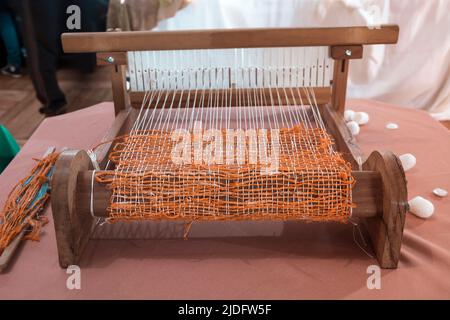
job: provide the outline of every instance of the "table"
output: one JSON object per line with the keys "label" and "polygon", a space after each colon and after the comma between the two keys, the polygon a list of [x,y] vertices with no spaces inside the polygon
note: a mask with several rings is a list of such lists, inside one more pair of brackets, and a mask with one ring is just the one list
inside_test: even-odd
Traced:
{"label": "table", "polygon": [[[229,237],[214,237],[183,239],[132,240],[91,240],[81,263],[81,290],[69,290],[66,285],[69,274],[58,266],[56,243],[50,208],[45,210],[51,221],[43,229],[40,243],[28,241],[22,244],[8,270],[0,276],[0,299],[24,298],[81,299],[279,299],[365,299],[450,298],[450,197],[438,198],[431,193],[434,188],[439,187],[450,190],[450,132],[424,112],[372,101],[350,100],[347,108],[370,113],[370,122],[362,128],[357,140],[366,156],[373,150],[391,150],[397,154],[412,153],[417,157],[417,165],[407,173],[409,199],[419,194],[435,204],[435,213],[429,220],[421,220],[408,212],[398,270],[381,270],[381,289],[367,289],[368,267],[377,261],[369,257],[355,244],[351,224],[324,224],[288,222],[280,224],[258,223],[251,228],[266,232],[273,227],[276,237],[245,237],[247,230]],[[34,157],[40,157],[49,146],[87,149],[99,142],[114,119],[112,103],[102,103],[83,110],[45,120],[0,177],[0,201],[2,205],[13,185],[31,169]],[[384,125],[392,121],[400,125],[398,130],[387,130]]]}

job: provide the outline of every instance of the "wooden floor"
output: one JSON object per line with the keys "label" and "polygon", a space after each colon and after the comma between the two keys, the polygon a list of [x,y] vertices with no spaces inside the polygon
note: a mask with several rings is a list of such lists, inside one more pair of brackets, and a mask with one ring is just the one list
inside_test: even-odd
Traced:
{"label": "wooden floor", "polygon": [[[26,75],[18,79],[0,75],[0,124],[5,125],[12,135],[20,145],[23,145],[43,120],[44,116],[39,113],[39,109],[42,105],[37,99],[30,77]],[[61,88],[65,94],[68,102],[68,112],[73,111],[90,106],[103,101],[112,101],[111,87],[108,68],[98,68],[93,74],[82,74],[75,70],[60,70],[58,73],[58,81]]]}

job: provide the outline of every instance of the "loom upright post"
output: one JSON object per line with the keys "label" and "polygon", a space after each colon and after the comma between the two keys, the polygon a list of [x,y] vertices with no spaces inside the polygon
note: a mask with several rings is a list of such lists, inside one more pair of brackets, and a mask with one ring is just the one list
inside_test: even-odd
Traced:
{"label": "loom upright post", "polygon": [[343,114],[345,110],[345,105],[349,64],[351,59],[361,59],[363,55],[363,45],[353,45],[351,46],[330,46],[330,56],[335,60],[333,73],[332,88],[331,103],[334,108],[341,114]]}
{"label": "loom upright post", "polygon": [[97,54],[97,65],[102,65],[111,67],[111,81],[115,113],[116,117],[121,111],[126,109],[129,105],[129,101],[126,88],[126,74],[127,56],[125,52],[102,52]]}

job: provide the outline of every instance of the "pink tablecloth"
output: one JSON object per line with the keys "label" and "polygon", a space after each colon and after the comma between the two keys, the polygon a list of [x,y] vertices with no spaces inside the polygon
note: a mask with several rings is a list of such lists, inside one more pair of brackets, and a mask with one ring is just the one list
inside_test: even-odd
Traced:
{"label": "pink tablecloth", "polygon": [[[450,197],[438,198],[432,194],[433,188],[439,187],[450,190],[450,132],[424,112],[368,101],[348,101],[349,108],[369,112],[371,121],[362,128],[357,140],[367,156],[373,150],[391,150],[398,154],[410,152],[417,157],[417,165],[407,173],[409,198],[420,195],[432,201],[435,206],[435,213],[429,220],[422,220],[408,213],[407,217],[399,267],[395,270],[381,270],[381,289],[367,289],[367,267],[377,263],[362,252],[354,242],[351,225],[284,223],[277,237],[228,237],[181,240],[91,240],[81,264],[81,290],[69,290],[66,286],[67,272],[59,267],[54,230],[49,208],[50,224],[44,227],[41,242],[25,242],[8,270],[0,276],[0,299],[15,298],[54,298],[69,299],[92,298],[115,298],[240,299],[367,298],[373,299],[386,298],[450,298]],[[112,105],[105,103],[73,113],[45,120],[0,178],[0,199],[2,204],[11,188],[32,166],[32,157],[39,157],[50,146],[87,149],[95,145],[102,137],[114,119]],[[389,121],[399,124],[399,130],[389,130],[384,127]],[[269,225],[261,223],[255,227],[267,230]]]}

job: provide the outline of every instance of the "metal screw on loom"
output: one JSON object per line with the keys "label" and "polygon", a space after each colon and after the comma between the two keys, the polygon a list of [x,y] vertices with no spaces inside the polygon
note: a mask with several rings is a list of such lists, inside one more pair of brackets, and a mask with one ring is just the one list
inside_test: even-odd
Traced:
{"label": "metal screw on loom", "polygon": [[106,59],[108,63],[113,63],[114,62],[114,58],[111,56],[110,56]]}
{"label": "metal screw on loom", "polygon": [[352,55],[352,51],[348,49],[345,51],[345,55],[347,56],[351,56]]}

